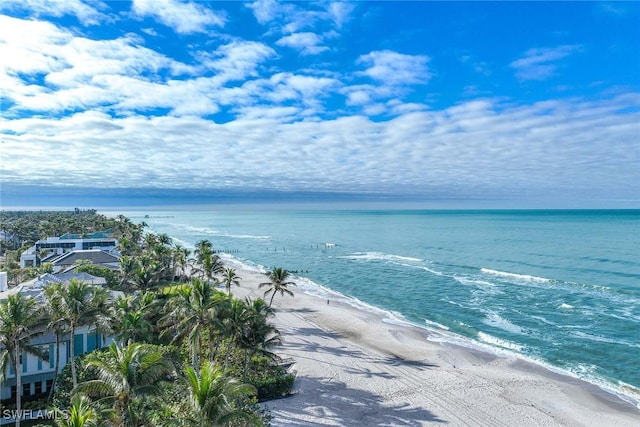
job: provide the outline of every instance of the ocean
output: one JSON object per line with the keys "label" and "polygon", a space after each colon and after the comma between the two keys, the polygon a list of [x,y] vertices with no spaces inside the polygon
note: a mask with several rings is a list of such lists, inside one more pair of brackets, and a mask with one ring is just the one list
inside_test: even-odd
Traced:
{"label": "ocean", "polygon": [[296,273],[298,286],[295,292],[305,292],[350,303],[363,309],[384,313],[388,322],[408,322],[438,332],[430,339],[448,341],[501,354],[514,354],[557,371],[586,380],[638,404],[640,381],[640,211],[467,211],[373,210],[181,209],[143,212],[120,212],[136,222],[145,221],[152,232],[169,234],[174,241],[192,249],[198,240],[207,239],[230,260],[245,267],[262,270],[280,266]]}

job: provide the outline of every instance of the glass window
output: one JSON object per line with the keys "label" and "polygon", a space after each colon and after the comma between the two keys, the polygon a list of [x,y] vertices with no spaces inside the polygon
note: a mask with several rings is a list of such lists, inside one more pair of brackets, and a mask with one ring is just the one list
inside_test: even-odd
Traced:
{"label": "glass window", "polygon": [[31,383],[25,383],[27,384],[23,384],[22,391],[22,395],[25,396],[30,396],[31,394]]}
{"label": "glass window", "polygon": [[55,364],[55,359],[54,344],[50,344],[49,347],[48,354],[49,368],[54,368]]}
{"label": "glass window", "polygon": [[84,335],[82,334],[76,334],[74,338],[74,356],[76,356],[80,355],[84,353]]}
{"label": "glass window", "polygon": [[43,392],[42,387],[43,382],[39,381],[37,382],[35,382],[35,387],[34,394],[40,394]]}

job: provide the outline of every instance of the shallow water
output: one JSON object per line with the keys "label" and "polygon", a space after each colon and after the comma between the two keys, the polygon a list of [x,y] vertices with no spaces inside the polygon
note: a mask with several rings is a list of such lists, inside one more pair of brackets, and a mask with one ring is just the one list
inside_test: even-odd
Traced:
{"label": "shallow water", "polygon": [[216,249],[232,252],[232,256],[254,267],[282,266],[312,280],[305,283],[308,291],[320,293],[314,282],[388,311],[417,324],[463,336],[479,344],[501,351],[514,352],[613,390],[640,386],[640,372],[637,368],[640,349],[640,211],[338,211],[174,210],[163,212],[154,211],[145,219],[142,212],[123,212],[135,222],[146,221],[153,232],[170,234],[177,242],[191,248],[199,239],[210,239]]}

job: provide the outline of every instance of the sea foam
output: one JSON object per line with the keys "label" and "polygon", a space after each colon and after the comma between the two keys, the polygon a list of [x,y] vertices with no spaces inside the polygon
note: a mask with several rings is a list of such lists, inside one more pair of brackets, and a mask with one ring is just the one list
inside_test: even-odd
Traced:
{"label": "sea foam", "polygon": [[489,274],[495,276],[524,281],[530,281],[534,282],[547,283],[553,281],[551,279],[529,275],[520,274],[507,272],[485,268],[481,268],[481,273]]}
{"label": "sea foam", "polygon": [[417,258],[384,253],[380,252],[357,252],[352,254],[339,257],[340,258],[348,259],[353,260],[376,261],[406,261],[421,262],[424,260]]}

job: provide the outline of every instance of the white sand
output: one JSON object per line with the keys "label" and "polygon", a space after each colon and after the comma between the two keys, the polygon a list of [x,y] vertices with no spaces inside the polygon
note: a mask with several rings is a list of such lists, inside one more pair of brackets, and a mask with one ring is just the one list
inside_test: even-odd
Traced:
{"label": "white sand", "polygon": [[[640,426],[640,409],[588,383],[554,373],[518,359],[502,357],[454,345],[427,341],[427,332],[420,328],[396,325],[384,322],[381,316],[358,310],[348,305],[308,295],[293,287],[294,297],[276,295],[273,305],[277,312],[274,322],[282,334],[283,346],[275,350],[280,356],[294,358],[297,377],[293,396],[265,403],[274,414],[273,426],[416,426],[438,424],[457,426]],[[266,288],[257,289],[257,284],[267,280],[263,275],[244,270],[238,272],[243,279],[240,287],[233,287],[236,297],[261,296]]]}

